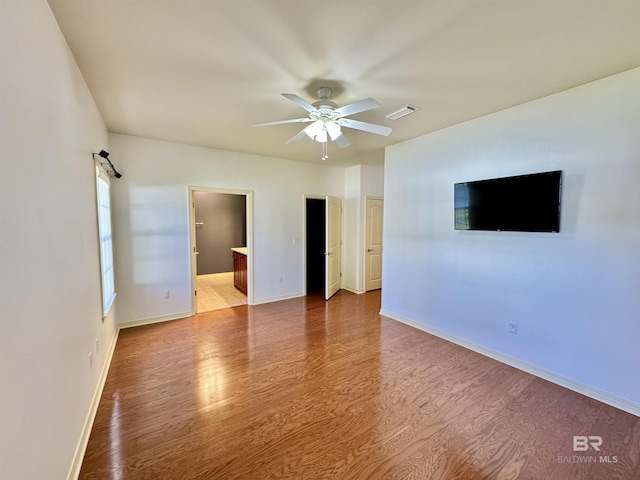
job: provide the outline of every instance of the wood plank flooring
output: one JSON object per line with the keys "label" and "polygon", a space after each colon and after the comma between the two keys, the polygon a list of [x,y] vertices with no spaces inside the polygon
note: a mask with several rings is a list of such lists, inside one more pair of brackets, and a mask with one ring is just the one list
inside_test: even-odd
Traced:
{"label": "wood plank flooring", "polygon": [[[243,306],[201,314],[188,319],[128,329],[121,332],[81,470],[80,479],[422,479],[550,479],[640,479],[640,418],[585,397],[379,315],[380,292],[358,295],[340,292],[328,302],[315,296],[256,306]],[[601,435],[601,451],[572,451],[575,435]]]}

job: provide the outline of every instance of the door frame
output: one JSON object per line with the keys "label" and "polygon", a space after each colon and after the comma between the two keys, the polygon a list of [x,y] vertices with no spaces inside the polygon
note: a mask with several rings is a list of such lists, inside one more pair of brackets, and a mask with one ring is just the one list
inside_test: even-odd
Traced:
{"label": "door frame", "polygon": [[308,296],[307,267],[307,227],[307,199],[326,200],[327,195],[317,195],[305,194],[303,200],[303,265],[304,292],[304,296]]}
{"label": "door frame", "polygon": [[[304,195],[303,204],[303,234],[302,238],[303,262],[303,277],[304,281],[303,288],[303,292],[304,296],[308,296],[308,288],[307,249],[308,245],[307,230],[307,223],[308,219],[307,212],[307,201],[311,199],[312,200],[321,200],[325,201],[325,208],[326,206],[326,195]],[[326,231],[326,225],[325,227],[325,233]],[[323,281],[324,284],[324,278]]]}
{"label": "door frame", "polygon": [[[308,296],[307,275],[307,236],[306,232],[307,220],[307,211],[306,207],[308,199],[324,200],[326,202],[328,197],[331,196],[340,199],[342,211],[341,216],[341,233],[340,237],[341,245],[341,263],[340,267],[342,272],[344,271],[344,220],[344,198],[340,196],[328,195],[305,194],[303,198],[303,259],[303,272],[304,286],[303,290],[304,296]],[[343,288],[342,284],[343,278],[341,275],[340,280],[340,289]],[[325,224],[325,236],[327,227]],[[327,273],[325,270],[325,277]],[[327,248],[325,244],[325,249]]]}
{"label": "door frame", "polygon": [[197,311],[196,292],[197,263],[196,252],[195,200],[195,192],[221,193],[224,194],[245,195],[246,199],[246,226],[247,252],[247,301],[249,305],[254,305],[253,249],[254,245],[253,224],[253,190],[246,190],[188,185],[189,214],[189,242],[191,290],[191,314],[195,315]]}

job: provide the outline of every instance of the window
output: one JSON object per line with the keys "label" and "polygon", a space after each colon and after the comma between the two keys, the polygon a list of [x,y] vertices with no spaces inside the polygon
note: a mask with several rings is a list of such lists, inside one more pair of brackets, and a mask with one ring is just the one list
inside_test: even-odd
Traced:
{"label": "window", "polygon": [[97,201],[98,223],[100,254],[102,295],[103,318],[107,316],[116,296],[115,291],[113,261],[111,218],[110,191],[110,183],[109,176],[103,168],[97,165],[96,167],[97,189]]}

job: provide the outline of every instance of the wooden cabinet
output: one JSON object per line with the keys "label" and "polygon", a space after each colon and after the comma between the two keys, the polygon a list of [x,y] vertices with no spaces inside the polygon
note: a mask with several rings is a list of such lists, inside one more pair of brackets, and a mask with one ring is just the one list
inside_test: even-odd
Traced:
{"label": "wooden cabinet", "polygon": [[234,282],[234,286],[239,290],[246,295],[247,293],[247,256],[243,254],[233,251],[233,260]]}

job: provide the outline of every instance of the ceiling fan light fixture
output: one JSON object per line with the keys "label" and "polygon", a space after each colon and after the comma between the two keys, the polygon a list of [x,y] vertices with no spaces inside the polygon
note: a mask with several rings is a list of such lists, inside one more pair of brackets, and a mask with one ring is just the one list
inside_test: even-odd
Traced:
{"label": "ceiling fan light fixture", "polygon": [[341,129],[339,125],[335,122],[330,121],[325,124],[326,131],[327,131],[332,141],[335,141],[341,134]]}
{"label": "ceiling fan light fixture", "polygon": [[315,140],[318,135],[323,131],[324,127],[323,123],[321,120],[317,120],[304,129],[305,132],[309,137],[310,138]]}
{"label": "ceiling fan light fixture", "polygon": [[341,128],[336,122],[323,119],[318,119],[306,128],[304,130],[308,137],[320,143],[326,143],[329,137],[333,141],[341,135]]}

